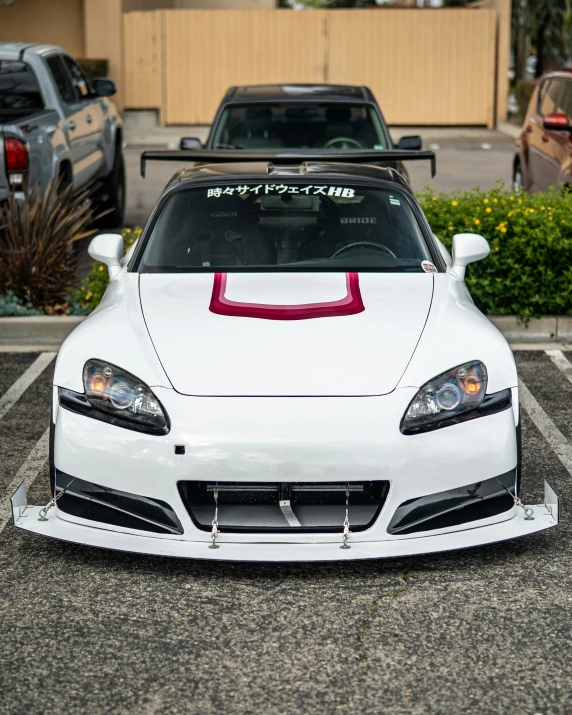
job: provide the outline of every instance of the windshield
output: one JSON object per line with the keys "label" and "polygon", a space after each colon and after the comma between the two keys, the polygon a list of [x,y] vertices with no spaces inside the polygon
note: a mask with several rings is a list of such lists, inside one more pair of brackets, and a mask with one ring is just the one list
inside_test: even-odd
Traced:
{"label": "windshield", "polygon": [[252,270],[331,270],[340,271],[359,270],[420,272],[429,269],[421,264],[430,258],[421,230],[404,195],[390,189],[336,184],[316,184],[287,181],[277,184],[267,182],[196,187],[177,190],[168,197],[149,237],[139,267],[140,272],[178,272]]}
{"label": "windshield", "polygon": [[315,104],[306,103],[298,105],[259,104],[243,106],[232,105],[224,110],[214,132],[212,147],[217,148],[321,148],[344,149],[353,148],[388,149],[390,144],[378,115],[374,108],[369,105]]}

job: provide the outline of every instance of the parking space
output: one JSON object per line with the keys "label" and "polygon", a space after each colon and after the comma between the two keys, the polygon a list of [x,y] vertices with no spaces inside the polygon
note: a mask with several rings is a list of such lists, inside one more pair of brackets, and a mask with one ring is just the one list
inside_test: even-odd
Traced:
{"label": "parking space", "polygon": [[[572,353],[517,352],[523,388],[524,502],[542,502],[542,481],[547,477],[560,498],[561,515],[559,527],[519,540],[470,550],[405,559],[335,564],[230,564],[167,559],[96,550],[30,535],[6,525],[0,533],[0,693],[0,712],[115,713],[424,713],[568,713],[572,708],[572,687],[569,676],[572,592],[571,526],[568,507],[572,465],[572,384],[568,378]],[[53,361],[30,354],[0,354],[0,409],[11,401],[0,420],[0,517],[18,473],[27,477],[31,503],[46,503],[49,498],[45,435],[49,422]],[[4,400],[19,380],[19,399]],[[33,378],[24,390],[21,379],[27,374]]]}

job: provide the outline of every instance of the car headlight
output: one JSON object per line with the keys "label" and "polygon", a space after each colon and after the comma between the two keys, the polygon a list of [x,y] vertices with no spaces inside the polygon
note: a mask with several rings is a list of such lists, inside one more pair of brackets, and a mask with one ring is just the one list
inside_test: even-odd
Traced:
{"label": "car headlight", "polygon": [[85,364],[83,372],[83,382],[86,397],[90,404],[95,408],[120,419],[152,428],[158,431],[168,431],[168,421],[167,416],[160,402],[147,385],[131,374],[109,363],[95,359],[91,359]]}
{"label": "car headlight", "polygon": [[401,424],[401,432],[405,434],[414,434],[453,424],[457,416],[467,413],[478,408],[484,400],[487,386],[487,371],[485,365],[479,361],[471,361],[442,373],[423,385],[413,399],[404,415]]}

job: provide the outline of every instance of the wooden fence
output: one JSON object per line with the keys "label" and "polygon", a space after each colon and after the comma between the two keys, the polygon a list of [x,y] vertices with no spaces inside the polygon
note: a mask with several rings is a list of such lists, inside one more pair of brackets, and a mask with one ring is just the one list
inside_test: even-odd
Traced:
{"label": "wooden fence", "polygon": [[254,83],[318,83],[365,84],[373,90],[390,124],[413,125],[495,125],[497,14],[495,9],[376,9],[309,11],[271,10],[169,10],[124,13],[124,40],[125,104],[128,109],[159,108],[162,122],[169,124],[209,124],[222,97],[230,85]]}

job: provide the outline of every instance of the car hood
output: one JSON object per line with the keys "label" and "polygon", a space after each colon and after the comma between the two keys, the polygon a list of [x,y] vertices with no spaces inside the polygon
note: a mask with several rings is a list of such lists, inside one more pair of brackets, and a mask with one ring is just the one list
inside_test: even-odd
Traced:
{"label": "car hood", "polygon": [[335,396],[383,395],[395,389],[415,350],[429,313],[433,291],[433,275],[427,274],[352,273],[291,273],[172,274],[141,274],[140,279],[140,298],[145,322],[158,356],[175,390],[183,394],[211,396]]}

